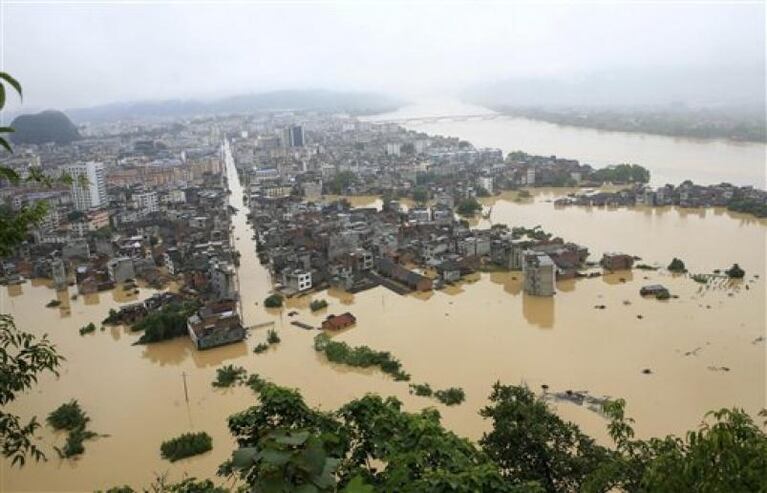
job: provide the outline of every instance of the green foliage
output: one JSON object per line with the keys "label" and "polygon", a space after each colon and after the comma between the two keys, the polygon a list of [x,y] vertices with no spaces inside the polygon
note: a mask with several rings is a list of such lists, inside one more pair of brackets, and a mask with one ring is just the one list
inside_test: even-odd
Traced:
{"label": "green foliage", "polygon": [[245,380],[245,385],[249,387],[256,393],[260,393],[261,391],[268,382],[257,374],[252,374],[248,376],[246,382]]}
{"label": "green foliage", "polygon": [[247,372],[243,367],[236,367],[232,365],[226,365],[216,370],[216,379],[212,384],[213,387],[222,388],[228,388],[245,380]]}
{"label": "green foliage", "polygon": [[269,296],[264,300],[264,306],[267,308],[278,308],[282,307],[283,303],[283,296],[279,294],[273,294]]}
{"label": "green foliage", "polygon": [[[158,475],[149,487],[142,490],[145,493],[232,493],[229,489],[217,486],[209,479],[203,480],[198,480],[194,477],[186,477],[182,480],[177,482],[169,482],[164,475]],[[125,485],[124,486],[109,488],[105,493],[138,493],[134,489],[129,486]],[[99,491],[96,493],[104,493]]]}
{"label": "green foliage", "polygon": [[45,335],[41,338],[17,329],[13,318],[9,315],[0,314],[0,446],[3,456],[10,460],[11,465],[23,466],[28,456],[38,461],[45,459],[45,455],[33,441],[36,432],[41,426],[33,416],[26,424],[17,416],[7,411],[7,405],[15,401],[18,395],[31,389],[37,382],[40,375],[47,373],[58,375],[57,370],[64,358],[58,354],[55,347]]}
{"label": "green foliage", "polygon": [[679,273],[683,273],[687,272],[684,262],[680,259],[675,257],[673,259],[667,268],[670,272]]}
{"label": "green foliage", "polygon": [[267,334],[267,340],[268,344],[276,344],[280,342],[281,342],[281,340],[279,336],[275,330],[274,329],[270,329]]}
{"label": "green foliage", "polygon": [[265,343],[258,343],[254,348],[254,353],[259,354],[269,349],[269,344]]}
{"label": "green foliage", "polygon": [[188,331],[187,326],[187,319],[196,311],[199,306],[196,302],[185,301],[169,303],[158,310],[151,312],[144,318],[133,326],[133,330],[142,331],[144,332],[137,342],[141,344],[156,342],[186,335]]}
{"label": "green foliage", "polygon": [[431,386],[427,383],[423,384],[409,384],[410,393],[418,396],[427,397],[431,397],[433,393]]}
{"label": "green foliage", "polygon": [[764,491],[767,487],[767,436],[744,411],[737,409],[726,409],[707,413],[706,418],[698,430],[688,432],[684,438],[669,436],[662,439],[634,440],[633,420],[624,416],[625,401],[619,400],[604,404],[604,410],[610,421],[607,429],[616,445],[616,452],[592,479],[589,485],[594,491],[606,491],[612,488],[628,491],[646,492],[663,491],[706,491],[710,492],[751,491]]}
{"label": "green foliage", "polygon": [[68,144],[81,138],[77,128],[65,114],[59,111],[47,110],[34,114],[25,114],[17,116],[11,123],[15,131],[11,139],[14,143],[41,144],[52,142],[59,144]]}
{"label": "green foliage", "polygon": [[[255,491],[331,491],[358,492],[385,491],[409,492],[440,491],[448,492],[511,491],[491,462],[467,440],[459,438],[441,426],[438,413],[432,408],[413,414],[403,412],[401,402],[396,399],[370,395],[350,402],[334,413],[327,413],[308,408],[297,391],[267,384],[260,393],[260,404],[230,418],[229,426],[239,445],[232,458],[219,469],[221,475],[235,474]],[[325,475],[332,469],[335,475]]]}
{"label": "green foliage", "polygon": [[97,437],[96,433],[86,429],[83,427],[79,427],[67,433],[67,438],[63,448],[54,447],[61,458],[70,458],[84,453],[85,449],[83,443],[86,440]]}
{"label": "green foliage", "polygon": [[188,457],[201,454],[212,449],[212,439],[206,432],[198,432],[196,433],[185,433],[173,439],[166,441],[161,444],[161,457],[172,462]]}
{"label": "green foliage", "polygon": [[634,267],[641,270],[648,270],[653,271],[658,270],[658,267],[657,267],[642,263],[635,265]]}
{"label": "green foliage", "polygon": [[[9,74],[5,72],[0,72],[0,111],[4,108],[6,97],[6,90],[5,86],[6,84],[10,86],[16,91],[20,98],[22,97],[22,88],[19,82]],[[10,127],[0,127],[0,145],[9,152],[13,151],[6,139],[2,135],[2,134],[14,132],[14,129]]]}
{"label": "green foliage", "polygon": [[482,206],[475,198],[471,197],[462,200],[457,204],[456,208],[456,212],[460,215],[464,217],[472,217],[478,212],[482,210]]}
{"label": "green foliage", "polygon": [[576,425],[565,422],[551,411],[545,402],[524,387],[506,386],[496,383],[490,396],[490,404],[480,411],[481,416],[492,421],[492,430],[484,434],[480,442],[483,449],[498,465],[504,478],[512,484],[519,485],[532,481],[540,483],[546,491],[555,492],[580,491],[587,477],[595,471],[609,456],[609,452],[596,444],[594,440],[581,433]]}
{"label": "green foliage", "polygon": [[427,202],[429,195],[428,190],[425,188],[420,186],[413,189],[412,196],[413,200],[420,204]]}
{"label": "green foliage", "polygon": [[596,170],[592,173],[591,178],[594,181],[603,183],[608,182],[615,184],[640,183],[648,183],[650,179],[650,171],[643,167],[635,164],[621,164]]}
{"label": "green foliage", "polygon": [[451,387],[443,390],[438,390],[434,392],[434,396],[442,403],[448,406],[456,405],[462,403],[465,399],[465,393],[462,388]]}
{"label": "green foliage", "polygon": [[91,322],[85,326],[81,327],[79,330],[80,336],[95,332],[96,328],[95,324]]}
{"label": "green foliage", "polygon": [[725,271],[728,276],[728,277],[736,279],[741,279],[745,276],[745,272],[736,262],[731,268],[726,271]]}
{"label": "green foliage", "polygon": [[46,307],[52,308],[53,307],[57,307],[61,305],[61,301],[56,299],[57,300],[50,300],[46,305]]}
{"label": "green foliage", "polygon": [[341,171],[343,172],[336,173],[329,181],[325,182],[326,193],[337,195],[342,195],[348,187],[355,183],[357,178],[354,172],[348,171]]}
{"label": "green foliage", "polygon": [[323,299],[319,300],[313,300],[310,304],[310,308],[312,312],[318,311],[327,307],[328,305],[327,301]]}
{"label": "green foliage", "polygon": [[47,418],[48,424],[56,430],[63,430],[70,431],[84,426],[90,421],[76,400],[71,401],[61,405],[55,410],[51,412]]}
{"label": "green foliage", "polygon": [[83,443],[86,440],[94,438],[98,435],[86,429],[87,423],[91,420],[81,408],[79,404],[75,399],[60,406],[46,417],[48,424],[56,430],[63,430],[68,431],[66,442],[63,448],[55,448],[61,458],[69,458],[82,454],[85,450]]}
{"label": "green foliage", "polygon": [[376,351],[366,346],[351,347],[344,342],[338,342],[334,341],[326,334],[318,334],[314,340],[315,350],[324,353],[329,361],[346,365],[365,368],[373,366],[379,367],[382,371],[393,376],[397,381],[408,381],[411,377],[402,370],[401,363],[388,352],[382,351]]}
{"label": "green foliage", "polygon": [[751,214],[757,217],[767,217],[767,203],[765,203],[756,198],[742,197],[734,198],[728,202],[727,209],[732,211]]}

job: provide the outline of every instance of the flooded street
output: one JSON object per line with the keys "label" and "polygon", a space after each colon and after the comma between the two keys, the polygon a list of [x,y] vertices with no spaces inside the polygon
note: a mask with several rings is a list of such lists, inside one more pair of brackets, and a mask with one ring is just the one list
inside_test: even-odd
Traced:
{"label": "flooded street", "polygon": [[[756,341],[765,331],[765,221],[720,210],[557,208],[550,202],[563,191],[538,190],[530,200],[518,202],[512,194],[486,199],[485,206],[493,208],[489,218],[476,224],[541,225],[545,230],[588,247],[594,261],[605,251],[619,250],[642,257],[645,263],[666,266],[673,256],[681,257],[693,273],[706,273],[738,262],[747,272],[745,281],[702,286],[688,277],[636,270],[598,278],[559,282],[555,298],[535,298],[521,293],[522,273],[482,273],[456,287],[422,295],[399,296],[381,287],[354,295],[333,290],[290,300],[282,310],[265,310],[261,305],[271,288],[268,272],[259,264],[231,156],[226,154],[232,204],[238,211],[233,220],[236,249],[241,253],[239,280],[245,326],[273,321],[283,341],[262,354],[253,354],[252,347],[265,340],[267,327],[251,330],[247,341],[200,353],[186,337],[147,346],[131,345],[139,336],[119,327],[80,337],[77,329],[91,321],[97,323],[124,300],[110,292],[69,300],[72,291],[58,295],[70,309],[44,307],[57,294],[42,283],[30,282],[20,286],[0,287],[0,311],[14,315],[19,327],[37,334],[48,333],[66,359],[60,378],[46,377],[10,408],[25,417],[36,415],[42,420],[59,404],[76,398],[91,418],[90,429],[108,436],[84,443],[87,451],[77,460],[59,460],[52,447],[65,439],[44,426],[41,438],[50,461],[18,470],[2,464],[0,491],[84,491],[124,484],[146,486],[154,475],[213,477],[218,465],[230,456],[234,444],[226,429],[226,417],[255,403],[255,395],[246,387],[218,390],[211,387],[216,368],[223,364],[239,365],[281,385],[299,388],[309,403],[330,410],[369,391],[399,397],[409,410],[433,405],[441,411],[446,425],[459,434],[476,440],[487,427],[478,414],[494,382],[525,383],[536,391],[545,383],[552,391],[587,390],[593,394],[625,398],[640,437],[678,433],[695,426],[707,410],[738,405],[753,413],[765,406],[765,343]],[[462,405],[448,408],[433,400],[409,395],[407,383],[397,382],[380,372],[352,369],[328,363],[312,349],[316,333],[289,325],[293,319],[317,326],[326,315],[350,310],[357,318],[357,326],[335,336],[349,343],[393,352],[415,383],[428,382],[434,387],[460,386],[468,397]],[[160,459],[160,442],[189,431],[207,431],[213,438],[213,451],[171,464]],[[582,406],[557,402],[558,412],[604,441],[605,419]],[[680,297],[663,302],[639,297],[640,286],[658,282]],[[724,171],[735,177],[754,177],[753,162],[739,162]],[[312,315],[308,302],[322,297],[330,307]],[[551,143],[547,152],[583,158]],[[710,177],[705,162],[693,179],[708,182]],[[355,205],[377,204],[376,197],[354,199]],[[190,402],[184,400],[183,374],[188,381]],[[539,153],[522,141],[511,147]],[[627,159],[657,170],[652,165],[627,155]],[[476,145],[495,145],[488,141],[476,138]],[[151,295],[153,290],[142,289],[139,298]]]}

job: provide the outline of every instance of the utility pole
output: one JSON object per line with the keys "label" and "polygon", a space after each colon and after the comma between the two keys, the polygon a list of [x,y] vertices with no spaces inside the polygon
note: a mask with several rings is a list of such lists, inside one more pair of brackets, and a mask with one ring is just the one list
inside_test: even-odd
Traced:
{"label": "utility pole", "polygon": [[185,395],[185,399],[187,404],[189,403],[188,390],[186,378],[186,374],[184,371],[182,374],[184,389]]}

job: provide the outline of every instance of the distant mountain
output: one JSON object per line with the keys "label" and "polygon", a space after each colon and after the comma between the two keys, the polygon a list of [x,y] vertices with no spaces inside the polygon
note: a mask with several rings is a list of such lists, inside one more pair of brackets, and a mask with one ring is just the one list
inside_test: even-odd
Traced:
{"label": "distant mountain", "polygon": [[79,123],[90,122],[102,122],[123,119],[149,117],[171,117],[219,114],[245,113],[258,111],[279,110],[310,110],[343,112],[355,114],[372,114],[391,111],[402,105],[401,101],[379,94],[363,92],[340,92],[324,90],[286,90],[253,94],[232,96],[211,101],[185,100],[147,101],[129,103],[118,103],[68,110],[72,118]]}
{"label": "distant mountain", "polygon": [[65,114],[59,111],[49,110],[34,114],[26,114],[17,116],[11,123],[11,127],[15,129],[15,132],[10,134],[11,141],[18,144],[24,143],[29,144],[42,144],[52,142],[59,144],[67,144],[80,138],[77,128]]}

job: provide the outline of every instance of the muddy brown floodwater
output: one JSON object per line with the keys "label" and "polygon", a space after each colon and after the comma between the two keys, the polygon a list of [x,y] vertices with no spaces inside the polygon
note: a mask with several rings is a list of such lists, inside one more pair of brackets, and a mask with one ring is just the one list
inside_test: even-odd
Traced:
{"label": "muddy brown floodwater", "polygon": [[[521,293],[521,273],[482,273],[457,286],[425,295],[399,296],[381,287],[354,295],[332,290],[291,300],[283,310],[266,310],[260,305],[270,289],[269,274],[258,262],[242,202],[242,192],[228,158],[232,203],[239,211],[234,219],[236,245],[242,256],[238,275],[246,325],[273,321],[283,342],[256,356],[251,349],[266,338],[266,328],[252,330],[246,342],[203,352],[196,351],[186,337],[147,346],[132,346],[138,336],[122,328],[111,328],[81,337],[77,328],[91,321],[98,323],[113,308],[126,301],[111,292],[70,300],[70,293],[56,293],[44,283],[34,282],[0,289],[0,311],[14,315],[20,328],[41,334],[47,332],[67,359],[60,378],[47,377],[10,407],[22,415],[43,417],[64,401],[77,398],[92,419],[90,428],[107,436],[86,443],[86,453],[77,460],[59,460],[52,448],[65,439],[45,426],[40,437],[51,460],[18,470],[2,464],[1,491],[84,491],[124,484],[146,486],[155,475],[211,477],[235,446],[226,428],[226,417],[256,402],[249,388],[217,390],[210,387],[217,367],[223,364],[241,365],[281,385],[299,388],[309,404],[330,410],[369,391],[399,397],[410,411],[433,405],[441,411],[445,425],[461,435],[477,440],[488,426],[478,415],[494,381],[528,385],[537,391],[545,383],[552,391],[587,390],[593,394],[625,398],[640,437],[678,433],[697,425],[706,410],[735,405],[754,413],[765,405],[765,344],[756,340],[765,333],[765,222],[720,210],[555,208],[550,201],[563,191],[537,191],[532,199],[518,203],[512,194],[485,200],[491,217],[476,224],[536,225],[589,247],[595,260],[603,251],[622,250],[642,257],[646,263],[666,265],[674,255],[683,258],[692,272],[708,272],[738,262],[748,272],[744,282],[719,282],[704,287],[688,277],[636,270],[598,278],[560,282],[554,298],[534,298]],[[335,336],[340,340],[393,352],[416,382],[428,382],[434,387],[461,386],[468,396],[461,406],[448,408],[429,399],[408,395],[408,387],[377,371],[358,371],[329,363],[312,349],[315,332],[290,326],[291,319],[318,325],[327,314],[350,311],[358,318],[357,326]],[[209,453],[170,464],[160,459],[160,442],[184,432],[203,430],[212,435],[214,448]],[[562,401],[554,404],[558,413],[605,442],[604,419],[586,408]],[[639,297],[640,286],[660,282],[680,298],[663,302]],[[310,300],[325,298],[330,307],[313,315],[308,307]],[[47,301],[58,296],[65,308],[44,308]],[[375,197],[354,199],[356,205],[381,204]],[[184,399],[183,374],[189,384],[189,404]],[[139,299],[153,292],[142,288]]]}

